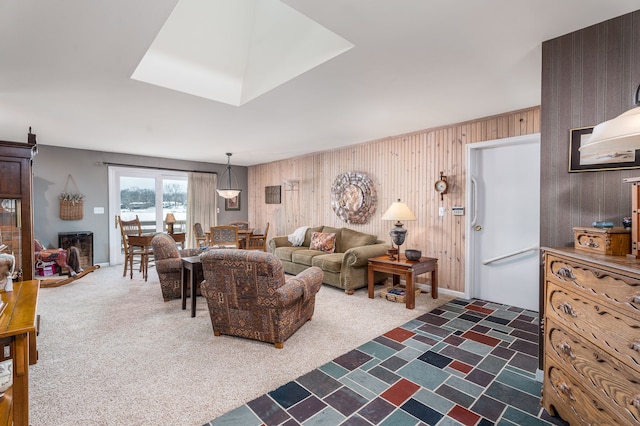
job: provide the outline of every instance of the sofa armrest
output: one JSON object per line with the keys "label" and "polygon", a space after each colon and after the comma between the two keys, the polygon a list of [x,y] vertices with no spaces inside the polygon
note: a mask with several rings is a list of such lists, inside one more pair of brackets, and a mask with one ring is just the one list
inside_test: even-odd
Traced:
{"label": "sofa armrest", "polygon": [[285,276],[285,284],[277,289],[276,292],[280,306],[287,306],[297,301],[301,296],[305,302],[313,297],[320,289],[323,279],[323,271],[318,267],[310,267],[295,276]]}
{"label": "sofa armrest", "polygon": [[375,244],[357,247],[352,248],[346,251],[343,258],[343,267],[356,267],[367,266],[369,258],[384,255],[386,251],[391,247],[385,243],[379,243]]}
{"label": "sofa armrest", "polygon": [[289,247],[293,245],[289,242],[287,234],[282,236],[276,236],[268,240],[268,252],[273,253],[277,247],[282,247],[284,246]]}

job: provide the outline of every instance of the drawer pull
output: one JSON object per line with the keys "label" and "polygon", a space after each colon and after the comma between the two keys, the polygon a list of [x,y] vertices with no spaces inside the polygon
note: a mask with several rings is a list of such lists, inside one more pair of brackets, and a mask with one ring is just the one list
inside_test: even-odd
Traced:
{"label": "drawer pull", "polygon": [[640,295],[636,295],[632,297],[631,302],[632,303],[636,304],[640,304]]}
{"label": "drawer pull", "polygon": [[563,342],[558,345],[558,349],[563,353],[568,356],[572,359],[575,359],[575,356],[572,351],[570,344],[566,342]]}
{"label": "drawer pull", "polygon": [[640,395],[637,395],[633,397],[631,401],[631,405],[635,407],[636,409],[640,410]]}
{"label": "drawer pull", "polygon": [[631,349],[636,351],[639,352],[640,352],[640,341],[637,340],[631,344]]}
{"label": "drawer pull", "polygon": [[571,269],[569,267],[565,266],[564,266],[557,271],[557,275],[563,278],[575,279],[576,278],[573,274]]}
{"label": "drawer pull", "polygon": [[561,383],[560,385],[559,383],[558,389],[564,394],[571,400],[573,401],[575,400],[573,396],[571,391],[571,387],[565,383]]}
{"label": "drawer pull", "polygon": [[573,317],[575,317],[577,316],[571,305],[569,303],[565,302],[566,303],[561,303],[558,307],[558,309],[562,311],[564,313]]}

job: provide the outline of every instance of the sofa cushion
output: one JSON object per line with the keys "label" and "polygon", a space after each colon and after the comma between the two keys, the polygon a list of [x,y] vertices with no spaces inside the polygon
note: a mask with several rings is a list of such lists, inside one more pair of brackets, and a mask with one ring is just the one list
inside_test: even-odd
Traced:
{"label": "sofa cushion", "polygon": [[328,233],[314,232],[312,236],[311,242],[309,248],[311,250],[317,250],[321,251],[325,253],[333,253],[335,250],[336,233]]}
{"label": "sofa cushion", "polygon": [[323,254],[312,257],[312,266],[318,266],[324,271],[337,273],[341,273],[341,267],[344,256],[344,253],[334,253],[330,254]]}
{"label": "sofa cushion", "polygon": [[303,248],[292,253],[292,262],[303,265],[312,266],[312,261],[314,257],[320,255],[325,254],[321,251]]}
{"label": "sofa cushion", "polygon": [[297,251],[302,250],[306,250],[309,248],[305,247],[282,246],[284,247],[277,247],[274,251],[274,253],[280,260],[292,262],[292,254]]}
{"label": "sofa cushion", "polygon": [[337,228],[326,226],[324,226],[321,232],[326,233],[334,233],[336,234],[335,247],[335,252],[343,252],[340,250],[341,244],[341,238],[342,228]]}
{"label": "sofa cushion", "polygon": [[312,227],[308,228],[305,234],[305,238],[303,244],[302,243],[303,246],[308,248],[310,245],[311,239],[314,231],[315,232],[322,232],[323,226],[315,226],[317,227]]}
{"label": "sofa cushion", "polygon": [[352,230],[348,228],[342,228],[340,243],[341,243],[337,251],[344,252],[352,248],[364,246],[373,244],[377,241],[378,237],[376,235],[368,234]]}

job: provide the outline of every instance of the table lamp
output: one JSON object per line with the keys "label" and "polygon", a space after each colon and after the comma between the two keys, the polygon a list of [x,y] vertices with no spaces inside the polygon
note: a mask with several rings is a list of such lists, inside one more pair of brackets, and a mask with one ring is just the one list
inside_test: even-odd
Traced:
{"label": "table lamp", "polygon": [[165,221],[167,225],[167,229],[169,234],[173,234],[174,232],[174,224],[176,221],[175,217],[173,213],[167,213],[165,220]]}
{"label": "table lamp", "polygon": [[396,221],[395,225],[389,233],[393,242],[398,246],[397,260],[400,260],[400,246],[404,243],[407,231],[403,226],[402,221],[412,221],[417,219],[405,203],[402,203],[400,199],[399,199],[391,205],[384,214],[381,219],[384,220],[391,220]]}

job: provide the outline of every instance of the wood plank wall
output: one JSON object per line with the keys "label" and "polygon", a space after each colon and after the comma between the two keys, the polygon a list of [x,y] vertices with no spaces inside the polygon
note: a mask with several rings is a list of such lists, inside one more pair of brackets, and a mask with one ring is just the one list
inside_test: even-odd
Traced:
{"label": "wood plank wall", "polygon": [[[465,144],[540,132],[540,107],[534,107],[517,111],[448,126],[424,130],[333,150],[316,153],[271,163],[248,167],[248,219],[252,225],[259,228],[270,222],[269,236],[289,234],[301,225],[324,225],[349,228],[377,235],[384,240],[390,241],[388,233],[393,224],[379,219],[392,202],[399,198],[408,205],[417,217],[417,221],[404,223],[409,235],[401,249],[412,248],[422,249],[424,255],[439,258],[439,287],[464,292],[465,240],[464,217],[452,216],[451,207],[465,205],[466,159]],[[331,207],[331,187],[337,175],[348,172],[362,172],[367,174],[374,183],[378,200],[376,212],[368,223],[360,225],[347,224],[336,216]],[[282,185],[285,179],[300,179],[299,187],[294,190],[283,184],[281,204],[264,204],[265,186]],[[441,170],[448,178],[449,190],[442,201],[433,188]],[[446,208],[446,215],[439,218],[437,209],[441,206]]]}
{"label": "wood plank wall", "polygon": [[613,221],[619,227],[624,216],[631,216],[631,194],[629,185],[622,182],[625,177],[640,176],[640,170],[594,171],[575,173],[568,173],[569,150],[568,146],[570,129],[595,125],[612,118],[633,107],[632,99],[640,79],[640,10],[545,42],[542,47],[541,184],[541,244],[547,246],[573,246],[573,226],[589,226],[595,220]]}

